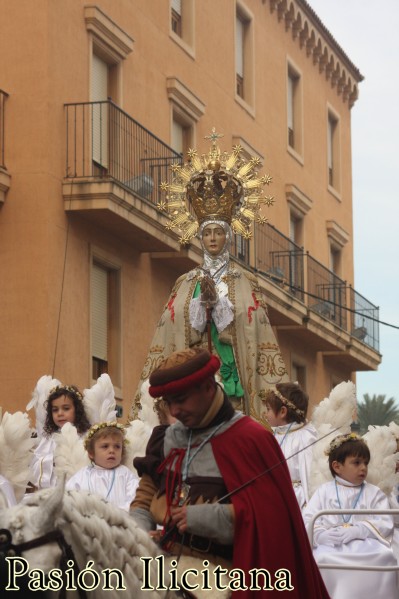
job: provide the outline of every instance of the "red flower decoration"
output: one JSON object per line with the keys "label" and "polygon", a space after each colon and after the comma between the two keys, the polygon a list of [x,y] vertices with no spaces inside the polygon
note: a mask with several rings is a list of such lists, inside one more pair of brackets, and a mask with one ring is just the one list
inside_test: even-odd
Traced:
{"label": "red flower decoration", "polygon": [[256,310],[259,306],[259,302],[256,298],[255,293],[252,293],[252,295],[254,302],[254,306],[250,306],[248,309],[248,315],[249,323],[253,322],[252,321],[252,312]]}
{"label": "red flower decoration", "polygon": [[167,305],[168,308],[171,314],[171,319],[174,324],[175,311],[174,310],[173,304],[176,297],[176,293],[172,295]]}

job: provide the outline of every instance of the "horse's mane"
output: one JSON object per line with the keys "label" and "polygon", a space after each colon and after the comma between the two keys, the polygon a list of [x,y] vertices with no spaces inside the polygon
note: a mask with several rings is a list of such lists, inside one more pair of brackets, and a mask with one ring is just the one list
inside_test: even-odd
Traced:
{"label": "horse's mane", "polygon": [[[82,569],[86,566],[87,561],[92,560],[97,571],[107,568],[116,568],[123,573],[125,586],[136,596],[140,596],[140,588],[137,588],[138,582],[142,579],[143,563],[140,559],[141,556],[155,557],[163,553],[144,530],[140,528],[128,513],[94,494],[82,490],[78,491],[65,491],[63,498],[61,511],[55,520],[55,527],[62,531],[67,541],[75,551],[75,557]],[[27,505],[40,507],[55,489],[46,489],[32,494],[26,501]],[[155,592],[148,595],[154,599],[163,597],[164,592]],[[153,576],[156,580],[156,562],[151,562],[154,572]]]}
{"label": "horse's mane", "polygon": [[[65,491],[59,511],[54,520],[54,527],[62,531],[66,540],[73,548],[79,568],[85,568],[88,561],[92,560],[97,571],[112,568],[120,570],[124,577],[124,583],[130,596],[136,598],[165,599],[165,590],[145,590],[141,588],[143,576],[143,561],[139,558],[144,557],[155,558],[164,552],[155,544],[146,531],[142,530],[128,513],[97,495],[82,490],[78,491]],[[13,510],[29,506],[40,509],[55,489],[44,489],[33,494]],[[182,555],[177,567],[179,577],[188,567],[195,568],[199,571],[203,568],[202,560]],[[216,591],[212,592],[199,590],[195,592],[198,598],[202,597],[223,599],[229,595],[228,591]],[[158,563],[154,560],[146,564],[153,584],[158,580]],[[165,571],[168,572],[173,556],[165,556]],[[109,592],[98,590],[95,597],[112,597]],[[170,599],[176,596],[173,592],[169,592]],[[27,513],[24,518],[31,518],[32,514]]]}

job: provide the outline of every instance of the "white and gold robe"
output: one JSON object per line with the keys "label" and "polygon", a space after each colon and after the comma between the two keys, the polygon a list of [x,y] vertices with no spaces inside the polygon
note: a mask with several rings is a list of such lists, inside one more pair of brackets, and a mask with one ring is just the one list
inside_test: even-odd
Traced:
{"label": "white and gold robe", "polygon": [[[222,281],[227,287],[227,295],[233,307],[234,319],[219,335],[220,340],[232,346],[240,381],[245,393],[243,411],[270,428],[267,423],[261,416],[262,398],[266,390],[279,382],[288,382],[288,376],[278,344],[267,314],[267,307],[256,277],[231,261]],[[167,301],[155,332],[141,376],[131,412],[130,417],[135,419],[139,408],[142,383],[148,379],[152,371],[172,352],[195,346],[208,347],[207,332],[200,333],[190,325],[189,309],[196,285],[204,275],[202,268],[196,268],[177,280]]]}

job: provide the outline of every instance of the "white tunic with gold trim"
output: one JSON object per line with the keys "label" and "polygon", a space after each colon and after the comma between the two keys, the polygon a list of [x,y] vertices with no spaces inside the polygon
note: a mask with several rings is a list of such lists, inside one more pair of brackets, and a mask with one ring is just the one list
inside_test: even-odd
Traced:
{"label": "white tunic with gold trim", "polygon": [[[234,319],[219,335],[220,340],[232,346],[240,381],[245,393],[243,412],[268,426],[261,416],[261,400],[265,391],[279,382],[288,381],[288,376],[278,344],[267,314],[267,307],[256,277],[231,261],[221,280],[227,285],[228,298],[233,305]],[[137,392],[131,411],[131,418],[136,417],[139,403],[142,383],[147,380],[152,371],[157,368],[163,359],[175,351],[194,346],[207,348],[208,342],[206,331],[201,334],[190,325],[189,307],[197,284],[205,274],[201,268],[196,268],[177,280],[167,301],[156,329],[142,373]]]}

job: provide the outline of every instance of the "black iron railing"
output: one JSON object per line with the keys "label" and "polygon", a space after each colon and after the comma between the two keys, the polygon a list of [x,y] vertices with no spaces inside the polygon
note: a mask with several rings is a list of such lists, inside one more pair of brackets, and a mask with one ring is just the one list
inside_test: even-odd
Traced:
{"label": "black iron railing", "polygon": [[162,181],[171,181],[172,173],[170,167],[175,162],[182,163],[182,156],[176,152],[118,107],[111,101],[66,104],[66,178],[106,178],[114,180],[130,189],[140,196],[156,204],[160,198],[159,186]]}
{"label": "black iron railing", "polygon": [[5,163],[5,102],[8,96],[7,93],[0,89],[0,168],[6,168]]}
{"label": "black iron railing", "polygon": [[251,268],[250,261],[250,245],[249,240],[244,239],[241,235],[234,235],[230,253],[236,258],[244,264],[250,268]]}
{"label": "black iron railing", "polygon": [[379,351],[379,309],[351,287],[349,287],[350,309],[351,307],[350,322],[350,331],[352,336],[365,343],[377,351]]}
{"label": "black iron railing", "polygon": [[[356,291],[343,280],[319,262],[275,228],[268,224],[263,225],[255,225],[254,260],[255,269],[296,297],[307,305],[314,312],[329,320],[348,332],[354,337],[378,351],[379,347],[379,309]],[[249,269],[253,267],[248,263]]]}
{"label": "black iron railing", "polygon": [[308,305],[311,310],[318,313],[332,321],[342,328],[346,330],[347,326],[346,293],[347,283],[339,278],[337,275],[325,267],[319,262],[307,254],[307,279]]}
{"label": "black iron railing", "polygon": [[[74,179],[101,178],[114,180],[149,201],[156,203],[161,199],[159,186],[162,181],[172,182],[172,163],[182,163],[182,156],[167,145],[110,101],[66,104],[66,177]],[[267,223],[263,225],[255,224],[253,244],[235,234],[230,252],[249,269],[263,274],[290,294],[306,304],[310,309],[347,331],[354,337],[378,351],[379,343],[378,309],[341,279],[274,227]],[[4,102],[7,94],[0,91],[0,167],[4,162]]]}
{"label": "black iron railing", "polygon": [[292,295],[303,301],[304,297],[304,250],[275,228],[267,223],[265,225],[255,225],[255,264],[256,270],[263,273],[277,283],[283,284]]}

